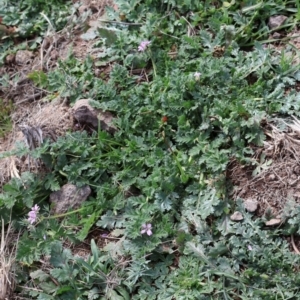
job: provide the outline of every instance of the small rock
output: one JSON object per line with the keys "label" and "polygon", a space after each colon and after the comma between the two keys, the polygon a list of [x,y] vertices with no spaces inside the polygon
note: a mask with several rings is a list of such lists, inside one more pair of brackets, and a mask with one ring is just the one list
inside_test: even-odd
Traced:
{"label": "small rock", "polygon": [[237,211],[233,213],[230,217],[231,220],[234,221],[239,221],[243,220],[243,216],[241,212],[240,212]]}
{"label": "small rock", "polygon": [[275,218],[277,219],[270,219],[270,220],[265,222],[265,225],[268,226],[273,226],[278,225],[283,222],[281,221],[283,220],[279,219]]}
{"label": "small rock", "polygon": [[270,29],[274,29],[283,25],[287,18],[286,16],[282,15],[276,15],[278,16],[273,16],[269,18],[268,25]]}
{"label": "small rock", "polygon": [[252,199],[249,199],[244,202],[245,209],[249,212],[254,212],[256,211],[258,207],[258,203],[257,201]]}
{"label": "small rock", "polygon": [[107,133],[113,134],[118,130],[112,123],[114,117],[111,112],[93,108],[89,104],[89,99],[81,99],[76,102],[72,109],[73,113],[74,120],[75,120],[80,124],[81,128],[92,131],[97,131],[100,122],[100,129],[109,132]]}
{"label": "small rock", "polygon": [[270,174],[268,177],[269,180],[272,181],[276,179],[276,175],[274,174]]}
{"label": "small rock", "polygon": [[91,192],[91,188],[87,185],[80,188],[79,188],[72,184],[66,184],[58,191],[54,192],[50,194],[50,202],[55,205],[54,206],[53,211],[55,214],[60,214],[64,213],[68,211],[68,209],[75,209],[80,207],[82,203],[83,202],[87,199]]}
{"label": "small rock", "polygon": [[281,34],[277,32],[274,32],[272,36],[274,39],[280,39],[281,38]]}
{"label": "small rock", "polygon": [[22,65],[30,63],[34,56],[34,55],[31,51],[25,50],[18,50],[16,54],[15,60],[17,64]]}

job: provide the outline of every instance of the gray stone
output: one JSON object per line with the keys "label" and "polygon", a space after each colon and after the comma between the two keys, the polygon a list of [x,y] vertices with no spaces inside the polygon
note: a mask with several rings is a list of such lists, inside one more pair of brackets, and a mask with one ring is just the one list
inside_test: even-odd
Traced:
{"label": "gray stone", "polygon": [[241,212],[235,211],[230,217],[231,220],[234,221],[239,221],[243,220],[243,216]]}
{"label": "gray stone", "polygon": [[112,124],[114,117],[111,112],[93,108],[89,104],[89,99],[81,99],[76,102],[72,109],[74,119],[80,126],[82,128],[89,131],[97,131],[100,123],[100,129],[106,131],[111,134],[114,134],[118,129]]}
{"label": "gray stone", "polygon": [[249,212],[254,212],[256,211],[258,207],[258,203],[257,201],[252,199],[249,199],[244,202],[245,209]]}
{"label": "gray stone", "polygon": [[272,36],[274,39],[280,39],[281,38],[281,34],[277,32],[274,32]]}
{"label": "gray stone", "polygon": [[16,63],[20,65],[22,65],[29,64],[32,60],[34,56],[33,52],[26,50],[20,50],[18,51],[17,52],[15,58]]}
{"label": "gray stone", "polygon": [[286,16],[282,15],[278,15],[276,16],[272,16],[269,18],[268,25],[270,29],[274,29],[283,25],[287,18]]}
{"label": "gray stone", "polygon": [[52,211],[56,214],[62,214],[66,212],[70,209],[76,209],[80,207],[82,203],[83,202],[87,199],[91,192],[91,190],[89,186],[84,186],[80,188],[72,184],[67,184],[63,186],[62,186],[60,190],[55,192],[51,193],[50,197],[50,201],[53,206]]}
{"label": "gray stone", "polygon": [[282,221],[283,220],[279,219],[275,218],[277,219],[270,219],[270,220],[265,222],[265,225],[268,226],[274,226],[278,225],[282,223]]}
{"label": "gray stone", "polygon": [[273,174],[268,175],[268,179],[271,181],[274,181],[276,179],[276,175],[272,173]]}

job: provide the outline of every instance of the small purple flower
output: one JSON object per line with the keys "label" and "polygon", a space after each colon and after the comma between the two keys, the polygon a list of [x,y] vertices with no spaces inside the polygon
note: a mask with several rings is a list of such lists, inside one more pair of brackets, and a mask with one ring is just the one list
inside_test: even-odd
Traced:
{"label": "small purple flower", "polygon": [[201,73],[199,72],[195,72],[194,75],[195,80],[198,81],[200,79]]}
{"label": "small purple flower", "polygon": [[251,245],[248,245],[247,247],[249,251],[252,251],[253,249]]}
{"label": "small purple flower", "polygon": [[35,206],[31,208],[31,210],[28,214],[28,220],[30,224],[31,224],[35,223],[37,219],[37,215],[40,209],[40,207],[36,204]]}
{"label": "small purple flower", "polygon": [[147,48],[148,46],[151,42],[149,41],[142,41],[138,47],[138,51],[140,52],[144,52]]}
{"label": "small purple flower", "polygon": [[143,224],[142,227],[141,234],[144,234],[145,233],[149,236],[153,235],[152,234],[151,227],[152,229],[152,224],[148,223],[150,224]]}

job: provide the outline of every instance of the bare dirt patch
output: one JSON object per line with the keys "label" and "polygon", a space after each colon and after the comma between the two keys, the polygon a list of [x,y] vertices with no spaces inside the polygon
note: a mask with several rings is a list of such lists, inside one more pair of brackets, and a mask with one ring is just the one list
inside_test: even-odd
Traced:
{"label": "bare dirt patch", "polygon": [[[59,60],[67,59],[69,55],[73,55],[78,59],[85,59],[87,55],[95,55],[101,49],[94,49],[95,40],[92,39],[88,40],[82,39],[81,35],[89,30],[95,30],[98,24],[97,20],[101,17],[105,19],[104,15],[106,6],[111,6],[117,9],[112,0],[95,1],[91,0],[86,0],[82,1],[72,1],[77,8],[77,23],[71,18],[76,16],[71,16],[66,27],[60,32],[54,32],[48,31],[43,40],[40,47],[36,51],[26,50],[20,50],[15,53],[7,56],[5,65],[0,68],[0,74],[6,74],[6,82],[1,84],[0,93],[0,97],[6,101],[12,101],[14,108],[11,117],[13,127],[10,133],[0,140],[0,153],[12,150],[16,142],[26,141],[26,137],[20,128],[23,126],[34,129],[41,130],[44,138],[49,138],[55,140],[69,131],[73,130],[74,123],[71,108],[65,105],[68,101],[67,97],[62,99],[57,94],[57,98],[48,102],[44,102],[43,97],[48,96],[48,92],[36,86],[27,76],[34,71],[42,71],[46,73],[50,70],[56,68]],[[31,169],[35,167],[29,164],[29,160],[15,157],[8,157],[10,158],[0,160],[0,189],[11,177],[15,177],[24,171],[38,171]]]}
{"label": "bare dirt patch", "polygon": [[[23,110],[16,110],[12,117],[14,121],[13,130],[1,144],[0,152],[10,151],[14,149],[17,142],[22,142],[28,145],[29,148],[35,148],[31,141],[37,140],[33,133],[39,131],[41,132],[42,140],[47,139],[54,141],[60,136],[64,135],[68,130],[72,129],[73,123],[73,119],[71,109],[65,106],[58,101],[55,102],[47,103],[40,102],[26,106],[25,105]],[[25,171],[41,171],[36,164],[30,163],[30,158],[20,158],[15,156],[11,156],[7,158],[0,160],[0,169],[2,170],[0,178],[0,187],[13,177],[19,177],[20,174]]]}
{"label": "bare dirt patch", "polygon": [[267,139],[264,143],[264,148],[257,148],[253,157],[257,162],[257,166],[243,166],[234,158],[228,166],[228,176],[234,186],[232,198],[255,201],[259,204],[255,214],[260,217],[264,216],[266,219],[277,218],[284,222],[285,214],[285,209],[288,202],[300,206],[300,123],[296,118],[289,125],[282,120],[275,125],[270,124],[265,131]]}

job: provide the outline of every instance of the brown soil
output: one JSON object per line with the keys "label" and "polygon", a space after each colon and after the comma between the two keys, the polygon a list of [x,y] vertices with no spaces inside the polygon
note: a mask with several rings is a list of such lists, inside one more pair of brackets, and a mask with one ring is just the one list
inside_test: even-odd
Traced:
{"label": "brown soil", "polygon": [[[94,21],[100,18],[105,18],[104,14],[106,6],[112,6],[117,9],[112,0],[95,1],[91,0],[84,0],[78,9],[79,15],[76,25],[72,24],[68,24],[61,32],[55,32],[47,34],[39,49],[35,51],[22,50],[13,55],[6,56],[6,64],[0,68],[0,74],[7,74],[8,78],[8,85],[0,90],[0,96],[5,102],[12,101],[14,105],[14,111],[11,116],[13,127],[12,131],[0,140],[0,154],[4,152],[13,150],[16,142],[24,142],[26,138],[21,130],[21,126],[27,126],[41,129],[43,133],[43,137],[48,137],[52,140],[56,140],[58,136],[64,135],[68,131],[72,131],[74,122],[71,109],[67,104],[69,99],[60,97],[60,95],[49,95],[47,91],[37,87],[28,77],[31,72],[43,70],[46,74],[49,70],[55,69],[59,60],[66,60],[71,54],[80,60],[84,60],[87,55],[94,55],[101,50],[92,48],[96,40],[85,40],[80,37],[87,30],[94,30],[99,23]],[[17,177],[24,171],[36,171],[34,165],[29,166],[29,162],[28,158],[22,160],[16,157],[11,157],[0,160],[0,193],[3,185],[13,177]],[[74,4],[79,1],[73,1]]]}
{"label": "brown soil", "polygon": [[[300,151],[299,147],[300,143],[300,122],[296,119],[287,124],[282,120],[277,120],[278,127],[270,123],[265,132],[267,139],[264,143],[264,147],[256,149],[253,159],[253,166],[245,166],[241,164],[234,158],[228,166],[228,177],[234,185],[233,195],[234,199],[252,200],[258,202],[258,208],[255,214],[260,217],[264,216],[268,219],[276,217],[283,220],[289,215],[289,211],[295,206],[300,204]],[[279,125],[285,125],[285,129],[279,129]]]}

